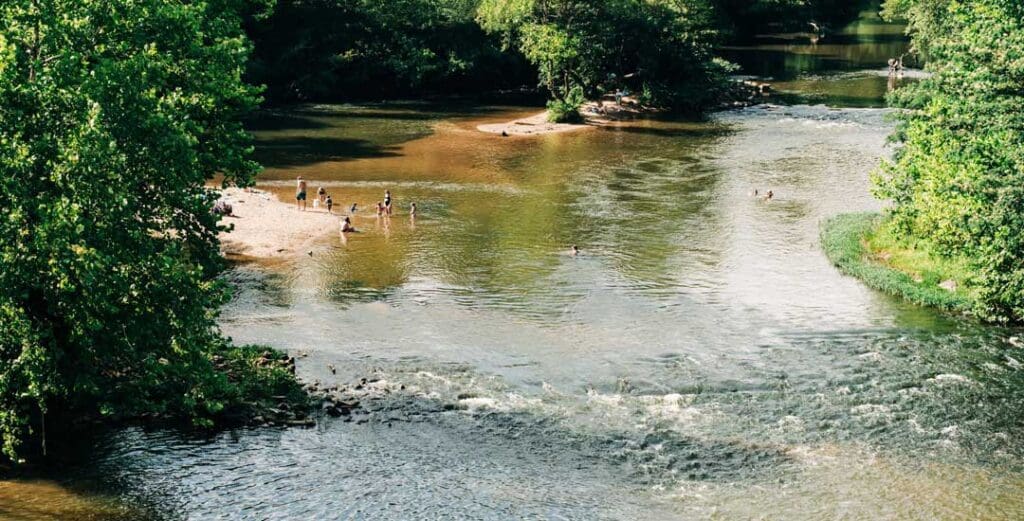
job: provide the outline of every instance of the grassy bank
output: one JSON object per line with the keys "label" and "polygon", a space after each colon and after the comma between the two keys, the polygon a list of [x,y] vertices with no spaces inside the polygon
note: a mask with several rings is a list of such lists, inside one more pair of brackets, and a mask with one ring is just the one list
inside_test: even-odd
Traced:
{"label": "grassy bank", "polygon": [[969,283],[970,276],[964,263],[951,260],[941,259],[899,243],[887,230],[883,216],[877,213],[856,213],[836,216],[825,222],[821,230],[821,242],[827,257],[845,274],[856,277],[873,288],[917,304],[953,311],[969,313],[974,306],[974,300]]}

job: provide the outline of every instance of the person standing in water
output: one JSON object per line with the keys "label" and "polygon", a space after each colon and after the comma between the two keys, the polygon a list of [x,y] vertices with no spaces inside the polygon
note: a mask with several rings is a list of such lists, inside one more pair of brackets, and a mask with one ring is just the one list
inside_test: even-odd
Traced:
{"label": "person standing in water", "polygon": [[390,190],[386,190],[384,196],[384,200],[383,202],[385,210],[389,217],[392,213],[392,198]]}
{"label": "person standing in water", "polygon": [[327,210],[329,214],[332,214],[333,201],[331,196],[327,195],[325,199],[325,202]]}
{"label": "person standing in water", "polygon": [[379,200],[376,205],[376,213],[378,217],[382,216],[384,212],[384,206]]}
{"label": "person standing in water", "polygon": [[410,217],[415,218],[416,214],[416,204],[417,203],[413,202],[410,205]]}
{"label": "person standing in water", "polygon": [[307,190],[307,184],[301,175],[297,177],[296,200],[297,210],[305,211],[306,208]]}

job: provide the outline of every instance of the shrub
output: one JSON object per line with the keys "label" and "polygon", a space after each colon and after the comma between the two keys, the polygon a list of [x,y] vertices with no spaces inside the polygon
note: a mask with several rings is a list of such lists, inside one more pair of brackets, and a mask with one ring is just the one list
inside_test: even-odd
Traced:
{"label": "shrub", "polygon": [[565,99],[561,100],[557,99],[551,100],[547,103],[548,115],[548,121],[555,123],[576,123],[580,122],[584,119],[579,111],[585,101],[582,89],[579,87],[575,87],[566,95]]}

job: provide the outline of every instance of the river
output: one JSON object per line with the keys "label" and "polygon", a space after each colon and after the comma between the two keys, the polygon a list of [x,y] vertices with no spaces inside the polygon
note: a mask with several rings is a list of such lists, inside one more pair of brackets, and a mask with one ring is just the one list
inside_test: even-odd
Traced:
{"label": "river", "polygon": [[[538,138],[505,139],[475,131],[476,124],[511,120],[536,108],[419,105],[307,106],[265,113],[254,125],[260,159],[266,166],[259,185],[288,199],[297,174],[325,187],[342,207],[359,202],[355,233],[344,243],[334,236],[294,262],[241,262],[229,276],[240,288],[220,319],[224,331],[238,342],[266,343],[301,355],[298,372],[307,380],[348,383],[367,377],[380,396],[352,419],[321,418],[314,429],[251,428],[201,436],[132,427],[84,439],[80,457],[36,479],[0,482],[0,516],[15,519],[648,519],[1019,519],[1024,517],[1024,443],[1019,420],[1024,393],[1020,331],[991,327],[899,302],[838,273],[822,255],[817,235],[821,221],[838,213],[882,208],[869,192],[869,174],[887,154],[886,60],[907,48],[900,29],[867,12],[859,21],[813,45],[805,35],[769,35],[727,52],[751,74],[770,78],[775,88],[770,104],[718,113],[709,122],[645,121]],[[369,210],[388,188],[395,195],[397,215],[380,221]],[[418,203],[416,221],[406,216],[409,202]],[[772,202],[751,195],[773,189]]]}

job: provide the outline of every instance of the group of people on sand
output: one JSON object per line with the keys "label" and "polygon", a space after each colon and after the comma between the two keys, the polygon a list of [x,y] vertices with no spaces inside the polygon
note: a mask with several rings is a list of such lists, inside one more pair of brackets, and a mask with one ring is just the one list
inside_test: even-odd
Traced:
{"label": "group of people on sand", "polygon": [[[377,217],[384,217],[389,218],[393,213],[394,201],[390,190],[385,190],[383,200],[377,202],[375,207]],[[296,209],[304,212],[307,208],[307,192],[308,186],[307,182],[302,176],[298,176],[296,188]],[[314,206],[324,206],[329,214],[333,214],[334,201],[331,195],[322,186],[317,189],[317,198],[314,202]],[[349,216],[344,216],[340,222],[340,229],[342,233],[357,232],[351,221],[351,216],[357,212],[358,203],[353,203],[349,209]],[[417,211],[416,202],[410,204],[409,216],[414,219]]]}

